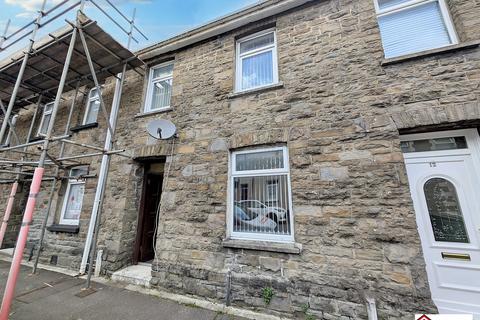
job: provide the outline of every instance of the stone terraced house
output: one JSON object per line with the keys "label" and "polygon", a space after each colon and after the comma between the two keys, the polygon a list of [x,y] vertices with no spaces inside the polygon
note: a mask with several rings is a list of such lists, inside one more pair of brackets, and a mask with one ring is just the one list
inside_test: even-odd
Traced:
{"label": "stone terraced house", "polygon": [[[413,319],[414,312],[445,313],[471,312],[480,317],[480,52],[480,0],[267,0],[137,52],[147,66],[144,78],[131,70],[125,82],[114,144],[132,157],[112,156],[103,204],[99,245],[102,274],[119,278],[135,277],[135,270],[147,269],[146,285],[179,294],[186,294],[275,315],[304,319],[307,313],[318,319],[377,319]],[[99,158],[86,158],[68,174],[87,178],[57,182],[40,262],[75,270],[81,270],[100,162]],[[106,121],[99,115],[98,91],[86,87],[76,99],[71,131],[76,141],[101,145],[106,133]],[[34,256],[52,182],[43,183],[25,257]],[[13,247],[28,191],[26,181],[18,194],[5,247]],[[175,137],[165,140],[153,139],[146,127],[157,119],[170,120],[177,128]],[[25,135],[33,115],[33,106],[21,110],[15,118],[17,131]],[[50,105],[47,100],[36,120],[33,140],[41,137],[49,118]],[[55,130],[63,133],[73,92],[65,93]],[[113,77],[104,82],[102,94],[107,106],[111,105],[115,82]],[[5,183],[0,187],[2,212],[10,189]],[[266,287],[274,290],[270,305],[263,298]]]}

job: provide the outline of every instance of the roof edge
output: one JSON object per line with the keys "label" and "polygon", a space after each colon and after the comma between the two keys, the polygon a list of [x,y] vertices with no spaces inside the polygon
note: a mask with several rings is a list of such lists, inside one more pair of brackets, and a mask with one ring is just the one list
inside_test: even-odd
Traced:
{"label": "roof edge", "polygon": [[160,42],[149,47],[137,51],[136,55],[141,59],[145,61],[159,55],[175,51],[207,39],[233,30],[248,24],[254,22],[273,16],[288,10],[302,5],[309,2],[313,2],[315,0],[266,0],[254,5],[250,6],[201,26]]}

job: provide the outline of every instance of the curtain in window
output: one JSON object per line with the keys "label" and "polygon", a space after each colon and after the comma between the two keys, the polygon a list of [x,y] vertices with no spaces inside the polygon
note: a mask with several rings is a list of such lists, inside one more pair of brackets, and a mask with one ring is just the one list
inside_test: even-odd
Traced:
{"label": "curtain in window", "polygon": [[163,80],[155,82],[153,86],[153,91],[152,104],[151,109],[153,110],[168,107],[170,106],[170,103],[172,91],[172,79],[166,79],[168,80]]}
{"label": "curtain in window", "polygon": [[84,193],[84,184],[71,184],[69,192],[67,202],[64,214],[64,219],[69,220],[78,220],[80,216],[82,205]]}
{"label": "curtain in window", "polygon": [[89,102],[88,113],[86,119],[85,124],[88,124],[93,123],[97,121],[98,114],[100,106],[100,101],[98,100],[93,100]]}
{"label": "curtain in window", "polygon": [[441,47],[450,44],[451,42],[441,11],[438,1],[434,1],[407,9],[381,16],[378,19],[386,58],[393,57],[420,51]]}
{"label": "curtain in window", "polygon": [[273,59],[272,50],[249,57],[243,58],[242,63],[242,89],[247,89],[261,86],[266,85],[273,83]]}

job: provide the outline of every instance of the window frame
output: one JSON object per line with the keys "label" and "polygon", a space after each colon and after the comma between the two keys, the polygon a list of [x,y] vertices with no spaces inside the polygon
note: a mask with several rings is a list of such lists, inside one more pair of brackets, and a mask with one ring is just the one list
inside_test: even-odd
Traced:
{"label": "window frame", "polygon": [[[37,131],[37,136],[42,136],[42,137],[46,136],[46,135],[48,131],[48,126],[47,128],[47,132],[43,133],[41,131],[42,128],[44,123],[45,117],[45,116],[50,115],[53,113],[53,108],[54,102],[50,102],[43,105],[42,117],[41,118],[40,124]],[[45,112],[47,108],[47,106],[52,106],[51,110],[49,112]],[[50,119],[49,121],[51,121],[51,116]]]}
{"label": "window frame", "polygon": [[[374,4],[377,18],[377,23],[379,23],[379,17],[397,13],[406,10],[422,5],[435,2],[438,2],[440,9],[442,17],[444,23],[451,42],[448,44],[439,47],[433,48],[428,50],[432,50],[446,47],[458,44],[459,40],[448,6],[445,0],[410,0],[404,3],[399,4],[385,9],[381,9],[379,4],[379,0],[374,0]],[[391,57],[388,58],[395,58],[400,57],[406,55],[422,52],[427,50],[416,51]],[[383,39],[381,39],[382,43],[383,46]]]}
{"label": "window frame", "polygon": [[[288,148],[287,146],[282,146],[280,147],[254,148],[243,150],[229,152],[229,173],[227,199],[227,238],[233,239],[257,241],[263,241],[289,243],[295,243],[294,233],[295,229],[294,224],[294,220],[290,171]],[[237,232],[233,231],[234,204],[235,194],[235,178],[240,177],[276,176],[279,175],[285,175],[287,180],[287,191],[290,231],[290,235],[277,235],[277,234]],[[237,155],[273,151],[278,151],[282,150],[283,154],[284,168],[280,169],[249,170],[241,171],[236,171],[236,159]]]}
{"label": "window frame", "polygon": [[[174,61],[169,61],[150,67],[149,72],[147,88],[146,93],[146,98],[144,108],[144,113],[147,113],[167,110],[171,109],[171,101],[173,94],[173,80],[174,70],[173,70],[175,63]],[[169,105],[167,106],[155,109],[152,109],[153,95],[152,97],[153,91],[153,87],[155,83],[162,81],[169,80],[170,78],[172,81],[172,95],[170,98]],[[157,78],[153,78],[154,70],[164,67],[169,65],[173,66],[171,75]]]}
{"label": "window frame", "polygon": [[[67,187],[65,192],[59,221],[61,225],[69,225],[78,226],[80,223],[80,216],[77,220],[71,219],[65,219],[66,209],[68,204],[68,200],[72,186],[75,185],[85,185],[85,179],[81,179],[80,177],[78,178],[70,178],[68,181]],[[73,167],[69,170],[69,174],[71,174],[72,170],[75,169],[82,168],[86,168],[88,173],[88,166],[84,165],[86,166],[77,166]],[[79,210],[81,211],[83,207],[83,202],[85,194],[85,191],[82,198],[82,208]]]}
{"label": "window frame", "polygon": [[[91,105],[90,107],[91,102],[97,100],[101,103],[100,100],[100,95],[102,94],[103,86],[100,86],[100,90],[99,95],[95,98],[91,97],[92,92],[98,88],[94,87],[89,90],[89,92],[88,97],[86,103],[86,107],[84,117],[82,123],[82,125],[93,124],[91,123],[96,123],[98,119],[98,114],[97,112],[97,117],[95,121],[93,122],[87,123],[88,115],[90,111]],[[101,108],[101,106],[98,107]]]}
{"label": "window frame", "polygon": [[[238,93],[253,90],[260,89],[264,87],[272,86],[279,83],[278,63],[278,59],[277,38],[276,28],[270,28],[236,40],[236,51],[235,58],[236,62],[235,83],[235,92]],[[243,72],[242,63],[243,59],[263,53],[268,51],[272,51],[272,66],[273,76],[272,83],[249,88],[245,89],[242,89],[242,79]],[[263,47],[251,50],[245,53],[240,54],[240,45],[244,42],[252,40],[259,37],[266,35],[273,32],[274,43]]]}

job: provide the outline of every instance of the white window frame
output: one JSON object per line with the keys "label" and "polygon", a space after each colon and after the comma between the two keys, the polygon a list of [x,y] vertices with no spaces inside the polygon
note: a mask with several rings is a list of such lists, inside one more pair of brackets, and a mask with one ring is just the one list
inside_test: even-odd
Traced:
{"label": "white window frame", "polygon": [[[374,0],[375,9],[377,14],[377,21],[379,17],[395,13],[429,3],[438,2],[440,7],[441,14],[447,30],[451,43],[440,47],[434,48],[435,49],[451,46],[459,43],[459,39],[454,26],[452,18],[449,11],[448,6],[444,0],[411,0],[404,3],[383,9],[380,9],[379,0]],[[412,54],[417,52],[407,53]],[[396,56],[391,58],[398,57]]]}
{"label": "white window frame", "polygon": [[[45,136],[46,134],[47,133],[42,133],[41,130],[42,129],[45,118],[45,116],[50,115],[52,115],[54,102],[49,102],[51,103],[48,103],[43,106],[43,110],[41,120],[40,125],[38,128],[37,135],[40,136]],[[49,110],[51,111],[46,112],[47,106],[51,106],[53,107]],[[47,126],[47,130],[48,132],[48,128]],[[50,120],[48,121],[51,121],[51,117]]]}
{"label": "white window frame", "polygon": [[[240,92],[253,90],[278,84],[279,80],[278,69],[277,44],[277,37],[275,28],[269,28],[271,29],[264,30],[240,39],[236,41],[236,65],[235,88],[235,92]],[[242,74],[243,76],[242,63],[243,59],[268,51],[272,51],[272,58],[273,82],[269,84],[259,86],[245,89],[242,89]],[[269,34],[273,32],[274,40],[273,44],[259,48],[251,50],[247,52],[240,54],[240,45],[244,42]]]}
{"label": "white window frame", "polygon": [[[227,198],[227,237],[231,239],[238,239],[258,241],[284,242],[293,243],[294,241],[294,218],[292,202],[292,196],[290,176],[290,170],[288,150],[287,146],[282,147],[262,148],[255,148],[246,150],[236,151],[229,153],[229,181],[228,186],[229,190]],[[234,207],[233,203],[235,198],[235,192],[234,179],[238,177],[265,176],[275,176],[283,173],[287,178],[287,192],[289,207],[289,213],[290,235],[283,235],[241,232],[234,232],[233,227]],[[279,151],[279,149],[283,151],[284,168],[269,169],[263,170],[254,170],[236,171],[236,159],[237,155],[273,151]]]}
{"label": "white window frame", "polygon": [[[169,105],[161,108],[152,109],[153,88],[155,83],[171,79],[172,81],[172,92],[173,90],[173,69],[171,75],[162,77],[153,78],[154,70],[160,68],[170,65],[174,65],[174,61],[167,61],[169,62],[162,63],[154,66],[150,68],[149,72],[146,101],[145,103],[144,110],[145,113],[168,110],[171,109],[171,99],[170,97]],[[173,97],[173,91],[172,94]]]}
{"label": "white window frame", "polygon": [[[66,219],[64,218],[66,211],[68,203],[68,199],[70,194],[71,188],[74,185],[84,185],[86,180],[78,178],[80,179],[69,178],[66,190],[64,197],[60,218],[60,224],[65,225],[79,225],[80,219],[76,220],[72,219]],[[86,166],[78,166],[71,169],[77,169],[83,167],[88,167]],[[82,200],[82,205],[83,207],[84,194]],[[72,170],[70,170],[69,173],[70,175]]]}
{"label": "white window frame", "polygon": [[[88,99],[87,99],[85,112],[82,124],[84,125],[93,123],[97,122],[97,118],[95,122],[87,123],[88,114],[90,111],[90,106],[92,101],[98,100],[100,104],[100,95],[102,94],[102,90],[103,88],[101,85],[99,94],[97,97],[93,97],[91,96],[93,91],[97,89],[98,88],[94,87],[89,90]],[[97,117],[98,119],[98,115],[97,113]]]}
{"label": "white window frame", "polygon": [[0,142],[0,146],[9,146],[11,141],[11,138],[13,134],[13,130],[15,129],[17,120],[18,119],[18,115],[13,115],[10,122],[12,125],[12,127],[9,126],[9,128],[8,135],[7,133],[4,137],[4,142],[3,144],[1,140]]}

